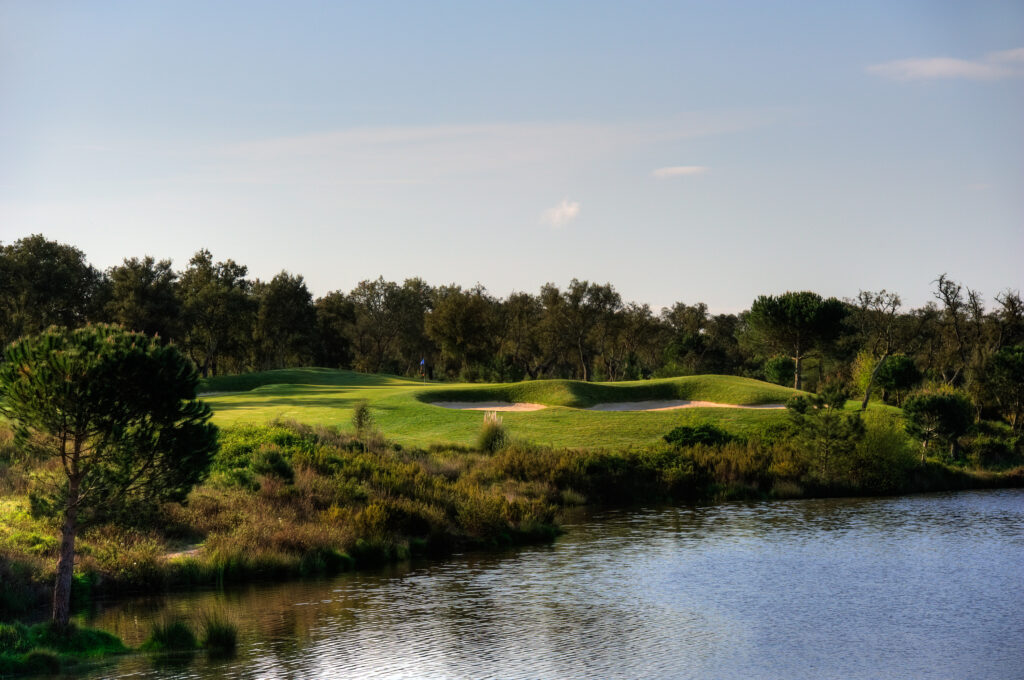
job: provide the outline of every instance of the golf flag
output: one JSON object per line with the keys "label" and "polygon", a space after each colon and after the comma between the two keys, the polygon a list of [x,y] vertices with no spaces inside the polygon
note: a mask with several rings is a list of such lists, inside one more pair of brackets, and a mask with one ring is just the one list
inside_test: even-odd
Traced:
{"label": "golf flag", "polygon": [[425,358],[421,358],[420,367],[425,366]]}

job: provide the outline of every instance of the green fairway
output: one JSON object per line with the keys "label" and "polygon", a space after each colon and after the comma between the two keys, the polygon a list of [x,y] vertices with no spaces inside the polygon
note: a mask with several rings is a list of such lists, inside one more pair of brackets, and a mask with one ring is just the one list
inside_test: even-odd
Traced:
{"label": "green fairway", "polygon": [[786,419],[785,411],[720,408],[695,408],[654,412],[599,412],[581,410],[596,403],[678,399],[748,405],[784,402],[797,391],[748,378],[710,375],[615,383],[588,383],[566,380],[546,380],[504,384],[423,383],[403,377],[308,367],[206,379],[200,389],[215,412],[214,423],[225,426],[243,423],[264,423],[279,417],[307,423],[349,427],[354,403],[368,400],[377,425],[386,437],[403,444],[424,446],[436,443],[473,444],[484,416],[483,412],[451,410],[430,404],[439,401],[499,401],[540,403],[549,407],[538,411],[501,413],[510,436],[540,444],[576,447],[627,446],[654,442],[675,426],[710,421],[737,434],[748,434],[767,424]]}

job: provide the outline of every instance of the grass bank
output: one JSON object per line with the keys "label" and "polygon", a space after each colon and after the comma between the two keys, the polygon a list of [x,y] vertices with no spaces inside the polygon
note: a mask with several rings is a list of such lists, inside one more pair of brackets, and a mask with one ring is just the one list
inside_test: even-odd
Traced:
{"label": "grass bank", "polygon": [[114,655],[124,654],[130,651],[117,637],[103,631],[72,626],[62,629],[45,623],[29,626],[16,622],[12,623],[0,623],[0,676],[52,674],[71,671],[85,663]]}
{"label": "grass bank", "polygon": [[[885,494],[1022,485],[1024,469],[996,472],[955,468],[933,460],[921,465],[919,447],[906,436],[899,420],[880,410],[867,415],[867,432],[854,448],[823,460],[783,426],[766,428],[756,437],[736,436],[718,445],[677,446],[665,442],[644,446],[585,449],[533,445],[514,439],[491,454],[461,446],[406,447],[371,432],[362,438],[337,428],[285,422],[225,428],[209,478],[191,493],[185,504],[168,504],[155,516],[136,518],[133,526],[100,525],[82,533],[74,590],[80,604],[92,594],[180,588],[253,579],[295,577],[329,573],[407,559],[415,555],[444,555],[456,550],[483,549],[552,539],[558,533],[557,518],[563,508],[583,504],[629,504],[663,501],[711,502],[726,499]],[[56,560],[56,525],[31,516],[23,473],[8,469],[0,530],[1,593],[8,616],[46,599]]]}

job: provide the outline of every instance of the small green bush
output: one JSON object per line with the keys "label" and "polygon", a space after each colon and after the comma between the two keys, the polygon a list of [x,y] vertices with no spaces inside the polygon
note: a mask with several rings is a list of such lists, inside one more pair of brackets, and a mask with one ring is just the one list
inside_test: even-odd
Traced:
{"label": "small green bush", "polygon": [[253,457],[252,468],[255,473],[275,476],[287,482],[294,481],[294,471],[290,463],[285,458],[277,447],[271,444],[264,444]]}
{"label": "small green bush", "polygon": [[0,653],[13,654],[22,653],[28,651],[31,646],[29,639],[29,628],[20,622],[8,623],[0,623]]}
{"label": "small green bush", "polygon": [[159,621],[153,624],[149,638],[142,644],[142,649],[152,651],[184,651],[196,649],[198,645],[196,637],[188,624],[180,620]]}
{"label": "small green bush", "polygon": [[62,669],[60,659],[57,654],[47,650],[40,650],[36,649],[26,654],[23,660],[23,673],[32,675],[55,674],[60,673]]}
{"label": "small green bush", "polygon": [[374,426],[374,419],[369,407],[368,402],[364,400],[356,403],[353,410],[352,421],[357,437],[362,438],[372,430]]}
{"label": "small green bush", "polygon": [[766,381],[783,386],[793,386],[795,370],[793,359],[782,356],[774,356],[765,361],[763,371]]}
{"label": "small green bush", "polygon": [[86,628],[80,628],[74,625],[64,627],[48,622],[34,625],[29,628],[29,640],[33,648],[45,648],[60,653],[83,657],[96,657],[112,654],[124,653],[127,649],[119,638],[104,631]]}
{"label": "small green bush", "polygon": [[711,446],[719,446],[737,439],[732,434],[710,423],[703,423],[696,426],[678,426],[662,438],[667,442],[678,447],[683,447],[700,445]]}
{"label": "small green bush", "polygon": [[973,438],[968,445],[968,461],[976,467],[985,468],[1005,468],[1018,462],[1019,458],[1015,455],[1014,446],[1015,441],[1011,438],[983,434]]}
{"label": "small green bush", "polygon": [[478,446],[479,450],[489,453],[494,453],[505,447],[509,441],[508,436],[503,426],[501,417],[495,411],[490,411],[485,413],[484,419],[478,439]]}
{"label": "small green bush", "polygon": [[212,654],[221,655],[233,655],[237,647],[237,626],[231,622],[219,612],[206,612],[202,618],[203,635],[202,646]]}

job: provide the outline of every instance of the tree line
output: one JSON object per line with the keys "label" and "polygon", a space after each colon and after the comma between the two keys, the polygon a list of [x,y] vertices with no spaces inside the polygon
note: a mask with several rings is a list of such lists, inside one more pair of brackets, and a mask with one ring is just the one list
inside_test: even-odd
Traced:
{"label": "tree line", "polygon": [[174,270],[171,261],[132,257],[102,272],[92,267],[78,248],[33,235],[0,247],[0,338],[5,344],[53,325],[72,328],[91,322],[117,323],[174,344],[194,362],[203,376],[310,365],[446,379],[504,381],[553,377],[611,381],[708,373],[743,375],[814,391],[824,382],[840,380],[858,392],[865,402],[873,396],[898,405],[920,385],[956,390],[968,396],[978,418],[1004,418],[1019,432],[1024,406],[1024,308],[1019,291],[999,291],[990,308],[980,293],[942,274],[933,284],[933,300],[920,308],[905,309],[897,293],[863,290],[853,299],[825,298],[811,291],[759,296],[740,314],[712,314],[704,303],[679,302],[655,312],[647,305],[624,301],[612,285],[574,279],[565,287],[547,283],[536,294],[522,291],[497,298],[482,286],[432,285],[417,277],[398,283],[380,278],[314,298],[301,275],[283,271],[267,282],[249,277],[247,267],[232,260],[216,261],[208,250],[197,251],[184,269]]}

